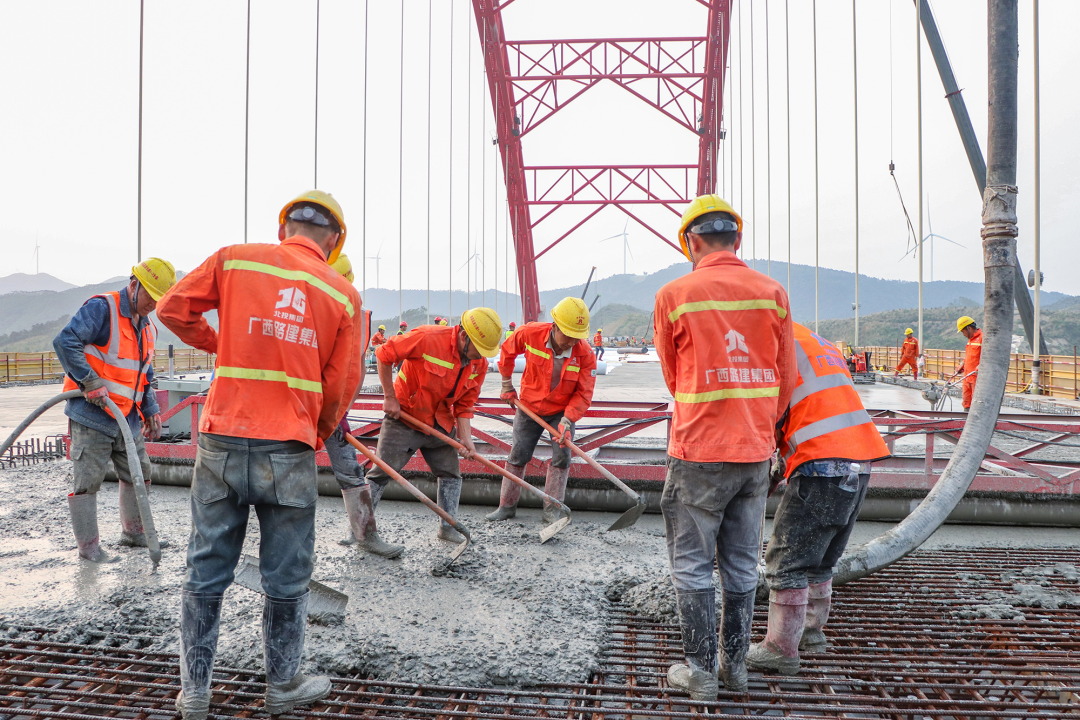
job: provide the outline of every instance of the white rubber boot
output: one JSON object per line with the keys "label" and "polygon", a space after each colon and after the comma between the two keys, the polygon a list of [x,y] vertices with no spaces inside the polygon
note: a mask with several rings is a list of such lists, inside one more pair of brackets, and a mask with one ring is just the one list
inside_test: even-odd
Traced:
{"label": "white rubber boot", "polygon": [[342,494],[353,538],[364,550],[380,556],[391,559],[399,557],[404,550],[404,546],[385,542],[378,534],[371,497],[371,492],[369,484],[342,489]]}

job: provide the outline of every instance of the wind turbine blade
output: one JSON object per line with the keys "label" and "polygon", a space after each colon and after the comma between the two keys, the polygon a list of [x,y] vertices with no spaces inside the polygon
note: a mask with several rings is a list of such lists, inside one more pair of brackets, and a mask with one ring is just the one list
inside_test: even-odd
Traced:
{"label": "wind turbine blade", "polygon": [[940,239],[963,248],[963,247],[967,247],[946,237],[938,234],[933,233],[927,237],[931,237]]}
{"label": "wind turbine blade", "polygon": [[617,234],[603,239],[600,241],[604,241],[623,237],[623,235],[621,234]]}
{"label": "wind turbine blade", "polygon": [[628,241],[624,241],[625,247],[625,248],[632,259],[634,257],[631,249],[630,248]]}

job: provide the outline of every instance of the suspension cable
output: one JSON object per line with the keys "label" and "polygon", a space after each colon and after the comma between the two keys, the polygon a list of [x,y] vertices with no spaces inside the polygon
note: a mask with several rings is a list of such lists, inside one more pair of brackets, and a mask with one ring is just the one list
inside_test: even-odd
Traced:
{"label": "suspension cable", "polygon": [[366,251],[367,227],[366,229],[367,209],[368,177],[368,84],[369,56],[369,10],[370,0],[365,0],[364,15],[364,35],[363,112],[362,148],[363,156],[362,176],[363,182],[361,228],[362,226],[361,240],[363,257],[361,285],[365,292],[368,288],[366,277],[367,258]]}
{"label": "suspension cable", "polygon": [[403,274],[404,259],[403,242],[404,233],[399,230],[404,226],[403,180],[404,170],[403,154],[404,140],[404,73],[405,19],[405,2],[402,0],[400,18],[399,67],[399,158],[398,163],[399,185],[399,194],[398,198],[399,212],[398,234],[399,240],[399,260],[398,264],[399,276],[398,290],[399,300],[399,326],[403,319],[403,295],[404,291]]}
{"label": "suspension cable", "polygon": [[[430,199],[431,195],[431,130],[432,122],[431,107],[432,85],[431,81],[432,71],[432,0],[428,0],[427,90],[427,114],[428,118],[426,138],[427,160],[426,187],[426,197]],[[426,309],[426,321],[430,323],[431,318],[431,206],[429,202],[426,211],[426,244],[427,248],[426,259],[427,290]]]}
{"label": "suspension cable", "polygon": [[315,45],[315,79],[314,84],[315,88],[314,107],[314,136],[313,187],[318,188],[318,145],[319,123],[319,73],[320,69],[319,64],[319,53],[321,22],[321,0],[316,0]]}
{"label": "suspension cable", "polygon": [[924,338],[923,329],[923,244],[924,231],[923,220],[923,122],[922,99],[921,44],[921,22],[922,0],[916,0],[916,29],[917,125],[918,227],[918,233],[916,237],[916,246],[918,258],[918,326],[919,338]]}
{"label": "suspension cable", "polygon": [[817,0],[813,0],[812,10],[813,14],[813,62],[814,128],[815,217],[815,278],[814,285],[815,289],[814,304],[815,332],[819,332],[819,281],[820,259],[820,194],[819,187],[820,183],[819,168],[819,126],[818,103],[818,73],[817,62],[818,58],[817,45]]}
{"label": "suspension cable", "polygon": [[852,0],[853,73],[854,103],[854,175],[855,261],[855,346],[861,348],[860,337],[860,268],[859,264],[860,256],[860,230],[859,225],[860,215],[859,192],[859,144],[858,81],[858,72],[856,0]]}
{"label": "suspension cable", "polygon": [[772,217],[771,208],[771,99],[770,71],[771,59],[769,40],[769,14],[768,5],[765,5],[765,46],[766,102],[765,106],[766,114],[766,203],[768,275],[772,278],[771,271],[771,221]]}
{"label": "suspension cable", "polygon": [[448,315],[452,317],[454,291],[453,272],[453,258],[454,180],[454,62],[455,40],[454,34],[455,20],[455,8],[458,3],[450,2],[450,18],[449,29],[450,41],[448,70],[449,74],[448,125],[449,132],[448,143],[449,160],[448,167],[448,240],[447,244],[448,254]]}
{"label": "suspension cable", "polygon": [[247,0],[246,6],[246,36],[245,59],[245,80],[244,151],[244,192],[243,205],[244,227],[244,243],[248,243],[249,223],[248,212],[249,196],[249,146],[250,124],[250,91],[251,7],[251,0]]}
{"label": "suspension cable", "polygon": [[140,0],[139,27],[139,80],[138,103],[138,142],[137,175],[137,254],[136,263],[141,262],[142,256],[142,183],[143,147],[143,108],[144,60],[144,30],[145,0]]}
{"label": "suspension cable", "polygon": [[466,89],[466,182],[465,186],[466,212],[466,253],[467,257],[465,265],[466,273],[466,309],[473,307],[471,299],[473,268],[472,264],[476,257],[471,232],[472,210],[472,186],[471,182],[472,154],[472,55],[470,45],[466,42],[465,51]]}
{"label": "suspension cable", "polygon": [[755,56],[754,3],[750,2],[750,9],[749,27],[750,35],[750,101],[751,117],[750,130],[751,148],[750,187],[752,198],[750,206],[751,211],[752,244],[755,270],[757,257],[756,246],[756,202],[757,198],[756,175],[756,103]]}
{"label": "suspension cable", "polygon": [[785,49],[786,71],[785,75],[786,89],[786,99],[785,103],[786,117],[786,150],[787,170],[786,175],[787,187],[787,291],[790,295],[792,291],[791,284],[791,267],[792,263],[791,248],[792,225],[791,216],[791,133],[790,110],[791,101],[790,80],[790,50],[789,17],[790,13],[789,0],[785,0]]}

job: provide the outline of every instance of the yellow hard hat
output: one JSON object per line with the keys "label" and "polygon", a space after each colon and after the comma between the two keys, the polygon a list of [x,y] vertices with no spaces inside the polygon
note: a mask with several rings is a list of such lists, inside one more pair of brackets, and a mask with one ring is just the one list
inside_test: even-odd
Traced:
{"label": "yellow hard hat", "polygon": [[603,329],[601,328],[600,328],[596,331],[599,333],[603,333]]}
{"label": "yellow hard hat", "polygon": [[502,322],[498,315],[492,308],[479,307],[465,311],[461,317],[461,323],[466,333],[482,356],[489,358],[494,356],[498,353],[502,332]]}
{"label": "yellow hard hat", "polygon": [[378,327],[378,330],[384,330],[386,329],[385,325],[380,324]]}
{"label": "yellow hard hat", "polygon": [[683,213],[678,234],[681,248],[685,256],[690,260],[690,254],[685,235],[688,228],[695,219],[705,214],[713,212],[723,212],[732,215],[737,225],[737,231],[741,232],[743,228],[743,220],[727,201],[714,194],[705,194],[694,199]]}
{"label": "yellow hard hat", "polygon": [[963,316],[958,318],[956,323],[957,327],[957,332],[961,332],[967,326],[975,324],[975,320],[969,316]]}
{"label": "yellow hard hat", "polygon": [[566,335],[573,338],[582,339],[588,337],[590,320],[588,308],[582,299],[573,297],[566,297],[557,304],[551,311],[551,315],[557,327]]}
{"label": "yellow hard hat", "polygon": [[345,241],[347,229],[342,210],[339,204],[329,193],[318,190],[312,190],[298,196],[286,204],[282,209],[279,215],[279,225],[284,225],[288,214],[292,207],[300,203],[311,203],[324,208],[329,211],[336,221],[340,230],[337,244],[328,257],[328,263],[332,265],[337,260]]}
{"label": "yellow hard hat", "polygon": [[905,330],[905,334],[913,334],[913,330],[912,328],[908,328]]}
{"label": "yellow hard hat", "polygon": [[142,286],[155,301],[159,301],[164,294],[176,283],[175,269],[171,263],[156,257],[147,259],[132,267],[131,274],[137,278]]}
{"label": "yellow hard hat", "polygon": [[355,278],[351,261],[346,254],[341,253],[335,261],[331,264],[331,268],[340,274],[351,283]]}

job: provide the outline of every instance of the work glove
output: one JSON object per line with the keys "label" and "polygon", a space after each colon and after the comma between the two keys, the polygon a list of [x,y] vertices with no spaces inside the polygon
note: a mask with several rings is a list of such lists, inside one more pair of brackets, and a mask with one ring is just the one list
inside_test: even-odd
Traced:
{"label": "work glove", "polygon": [[500,399],[501,399],[512,405],[514,400],[515,402],[518,397],[512,381],[512,377],[502,377],[502,381]]}
{"label": "work glove", "polygon": [[146,439],[152,440],[160,437],[162,426],[160,414],[155,414],[147,418],[143,425],[143,434]]}
{"label": "work glove", "polygon": [[768,496],[772,496],[785,480],[786,462],[782,456],[777,455],[774,459],[770,469],[769,478],[769,485]]}
{"label": "work glove", "polygon": [[556,442],[565,447],[572,438],[574,427],[574,422],[564,417],[563,417],[556,428],[559,434],[554,439]]}
{"label": "work glove", "polygon": [[106,398],[108,397],[108,390],[103,380],[95,375],[83,381],[82,386],[83,395],[86,401],[103,409],[107,408]]}

